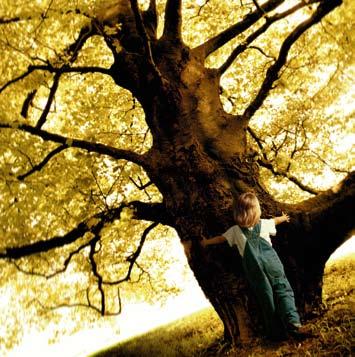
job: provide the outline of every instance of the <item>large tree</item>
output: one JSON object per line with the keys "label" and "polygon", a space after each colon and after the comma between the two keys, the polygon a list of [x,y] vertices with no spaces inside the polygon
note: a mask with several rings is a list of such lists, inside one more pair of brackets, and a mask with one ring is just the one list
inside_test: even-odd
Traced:
{"label": "large tree", "polygon": [[[315,142],[329,141],[332,128],[346,130],[351,113],[344,110],[339,114],[323,108],[339,105],[350,85],[346,67],[350,60],[351,38],[343,39],[334,29],[350,33],[346,10],[332,21],[324,22],[341,4],[341,0],[209,1],[195,3],[170,0],[139,5],[136,0],[113,1],[110,5],[81,1],[71,7],[59,0],[17,9],[9,2],[0,21],[2,34],[3,74],[1,79],[2,201],[2,259],[15,263],[20,270],[51,276],[66,270],[76,255],[88,261],[98,294],[94,296],[86,289],[86,304],[104,314],[110,312],[108,297],[112,288],[130,279],[135,269],[144,273],[137,260],[147,236],[159,223],[174,228],[180,238],[197,281],[224,323],[226,339],[235,343],[247,341],[250,335],[246,297],[249,293],[242,274],[238,253],[223,245],[202,251],[198,242],[202,236],[209,237],[221,233],[232,224],[232,198],[245,191],[254,191],[259,197],[264,217],[271,217],[287,210],[292,222],[279,228],[274,244],[285,265],[287,274],[295,290],[299,309],[305,315],[321,304],[323,266],[333,251],[349,237],[354,226],[354,173],[347,168],[334,168],[344,177],[334,188],[318,190],[307,179],[306,171],[322,171],[327,163]],[[289,181],[308,196],[304,201],[272,194],[271,176]],[[108,266],[105,258],[122,260],[114,255],[122,249],[123,242],[131,254],[125,259],[129,269],[122,275],[122,269]],[[137,229],[143,231],[138,245],[131,240]],[[57,258],[57,266],[51,270],[46,255]],[[128,224],[127,220],[151,222],[146,226]],[[30,260],[39,255],[41,260]]]}

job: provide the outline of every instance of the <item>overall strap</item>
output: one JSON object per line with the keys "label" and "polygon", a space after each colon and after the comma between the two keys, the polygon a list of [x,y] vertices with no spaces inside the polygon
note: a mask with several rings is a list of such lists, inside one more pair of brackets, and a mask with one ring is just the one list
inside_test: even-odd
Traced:
{"label": "overall strap", "polygon": [[241,230],[246,237],[248,239],[253,238],[257,238],[260,236],[261,222],[259,221],[253,228],[252,230],[249,229],[244,227],[240,227]]}
{"label": "overall strap", "polygon": [[261,221],[259,221],[253,228],[252,233],[252,237],[254,238],[258,238],[260,235],[261,225]]}

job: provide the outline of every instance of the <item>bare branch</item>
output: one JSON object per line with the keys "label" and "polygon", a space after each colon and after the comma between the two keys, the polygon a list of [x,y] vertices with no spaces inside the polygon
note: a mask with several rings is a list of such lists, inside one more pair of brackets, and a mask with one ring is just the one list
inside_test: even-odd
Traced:
{"label": "bare branch", "polygon": [[285,1],[283,0],[270,0],[260,6],[262,12],[257,9],[257,10],[246,15],[244,19],[228,28],[214,37],[208,40],[204,43],[196,47],[194,50],[201,53],[206,57],[243,32],[249,28],[254,24],[268,12],[276,8]]}
{"label": "bare branch", "polygon": [[299,24],[285,40],[282,45],[277,59],[273,65],[271,65],[267,71],[266,76],[257,95],[244,112],[243,116],[245,120],[249,120],[260,107],[271,89],[274,83],[278,78],[279,72],[286,62],[288,54],[292,46],[304,32],[320,21],[325,16],[335,8],[341,4],[341,0],[336,0],[332,1],[324,1],[319,4],[315,12],[306,20]]}
{"label": "bare branch", "polygon": [[351,172],[348,170],[332,166],[331,164],[321,157],[321,155],[319,154],[314,150],[308,147],[304,147],[299,150],[300,151],[309,152],[313,155],[321,162],[326,166],[328,167],[334,172],[346,174],[348,174]]}
{"label": "bare branch", "polygon": [[73,139],[56,134],[25,124],[11,125],[0,122],[0,128],[17,129],[21,131],[26,132],[39,137],[46,141],[50,141],[58,143],[65,145],[69,147],[73,147],[83,149],[89,152],[95,152],[100,154],[107,155],[116,159],[121,159],[133,162],[143,167],[147,167],[148,164],[145,155],[141,155],[136,153],[129,150],[120,149],[110,146],[99,143],[90,142],[85,140],[77,139]]}
{"label": "bare branch", "polygon": [[39,171],[48,163],[50,159],[67,148],[69,147],[66,145],[61,145],[59,146],[48,154],[39,164],[35,165],[31,168],[31,170],[24,174],[17,176],[17,179],[22,180],[34,173],[34,172]]}
{"label": "bare branch", "polygon": [[101,214],[94,216],[96,218],[100,218],[98,223],[92,225],[90,220],[81,222],[74,228],[63,236],[56,236],[52,238],[47,240],[43,240],[17,247],[6,248],[5,253],[0,253],[0,258],[8,258],[17,259],[39,253],[41,253],[73,243],[100,224],[104,218],[108,219],[108,217],[100,217],[103,215]]}
{"label": "bare branch", "polygon": [[276,60],[277,59],[273,56],[268,54],[261,48],[257,46],[248,46],[248,49],[254,49],[258,51],[264,55],[266,57],[274,60],[275,62]]}
{"label": "bare branch", "polygon": [[304,184],[298,179],[285,171],[281,171],[274,168],[272,164],[264,159],[259,159],[257,161],[259,165],[271,171],[275,176],[279,176],[287,178],[287,179],[295,184],[302,190],[311,194],[316,195],[322,193]]}
{"label": "bare branch", "polygon": [[162,38],[173,40],[181,43],[181,29],[182,23],[181,4],[182,0],[167,0],[165,10],[165,17],[163,34]]}
{"label": "bare branch", "polygon": [[135,252],[133,253],[126,259],[129,263],[129,267],[127,273],[125,277],[116,281],[104,281],[103,283],[107,285],[117,285],[125,281],[129,281],[131,277],[131,274],[133,267],[141,252],[147,236],[151,230],[153,230],[158,224],[159,223],[154,223],[150,225],[144,230],[144,231],[142,235],[138,246]]}

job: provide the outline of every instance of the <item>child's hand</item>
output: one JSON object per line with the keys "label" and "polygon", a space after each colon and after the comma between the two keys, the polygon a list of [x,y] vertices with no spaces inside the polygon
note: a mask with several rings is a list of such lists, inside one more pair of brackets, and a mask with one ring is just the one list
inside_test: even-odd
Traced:
{"label": "child's hand", "polygon": [[205,236],[201,235],[202,239],[199,241],[200,245],[204,248],[208,245],[208,240]]}
{"label": "child's hand", "polygon": [[284,212],[282,212],[282,217],[283,221],[288,222],[290,221],[290,218],[288,214]]}

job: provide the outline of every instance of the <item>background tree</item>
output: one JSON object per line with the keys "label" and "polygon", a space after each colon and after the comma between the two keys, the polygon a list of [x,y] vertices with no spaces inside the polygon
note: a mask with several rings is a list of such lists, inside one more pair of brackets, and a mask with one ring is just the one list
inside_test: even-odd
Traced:
{"label": "background tree", "polygon": [[[182,241],[195,277],[224,324],[226,340],[245,342],[250,336],[246,316],[245,287],[237,255],[225,245],[203,253],[198,245],[199,237],[219,234],[232,224],[231,208],[234,195],[251,189],[259,196],[265,217],[288,211],[293,221],[280,229],[275,243],[295,291],[300,311],[307,313],[320,305],[323,268],[329,256],[350,235],[353,228],[354,194],[354,174],[350,173],[351,161],[343,149],[322,144],[343,137],[347,146],[351,113],[349,109],[351,84],[351,4],[344,10],[340,0],[223,2],[213,1],[196,3],[173,0],[140,4],[133,0],[124,0],[107,3],[79,1],[75,6],[52,0],[20,7],[5,2],[1,22],[3,58],[1,96],[1,165],[2,258],[15,264],[19,270],[50,277],[62,273],[72,264],[90,273],[74,290],[79,301],[104,315],[120,311],[121,284],[147,273],[138,260],[147,237],[160,224],[174,228]],[[335,163],[332,169],[333,178],[343,179],[335,188],[313,185],[308,173],[323,174],[329,169],[329,161]],[[273,192],[273,177],[291,182],[300,192],[291,196]]]}

